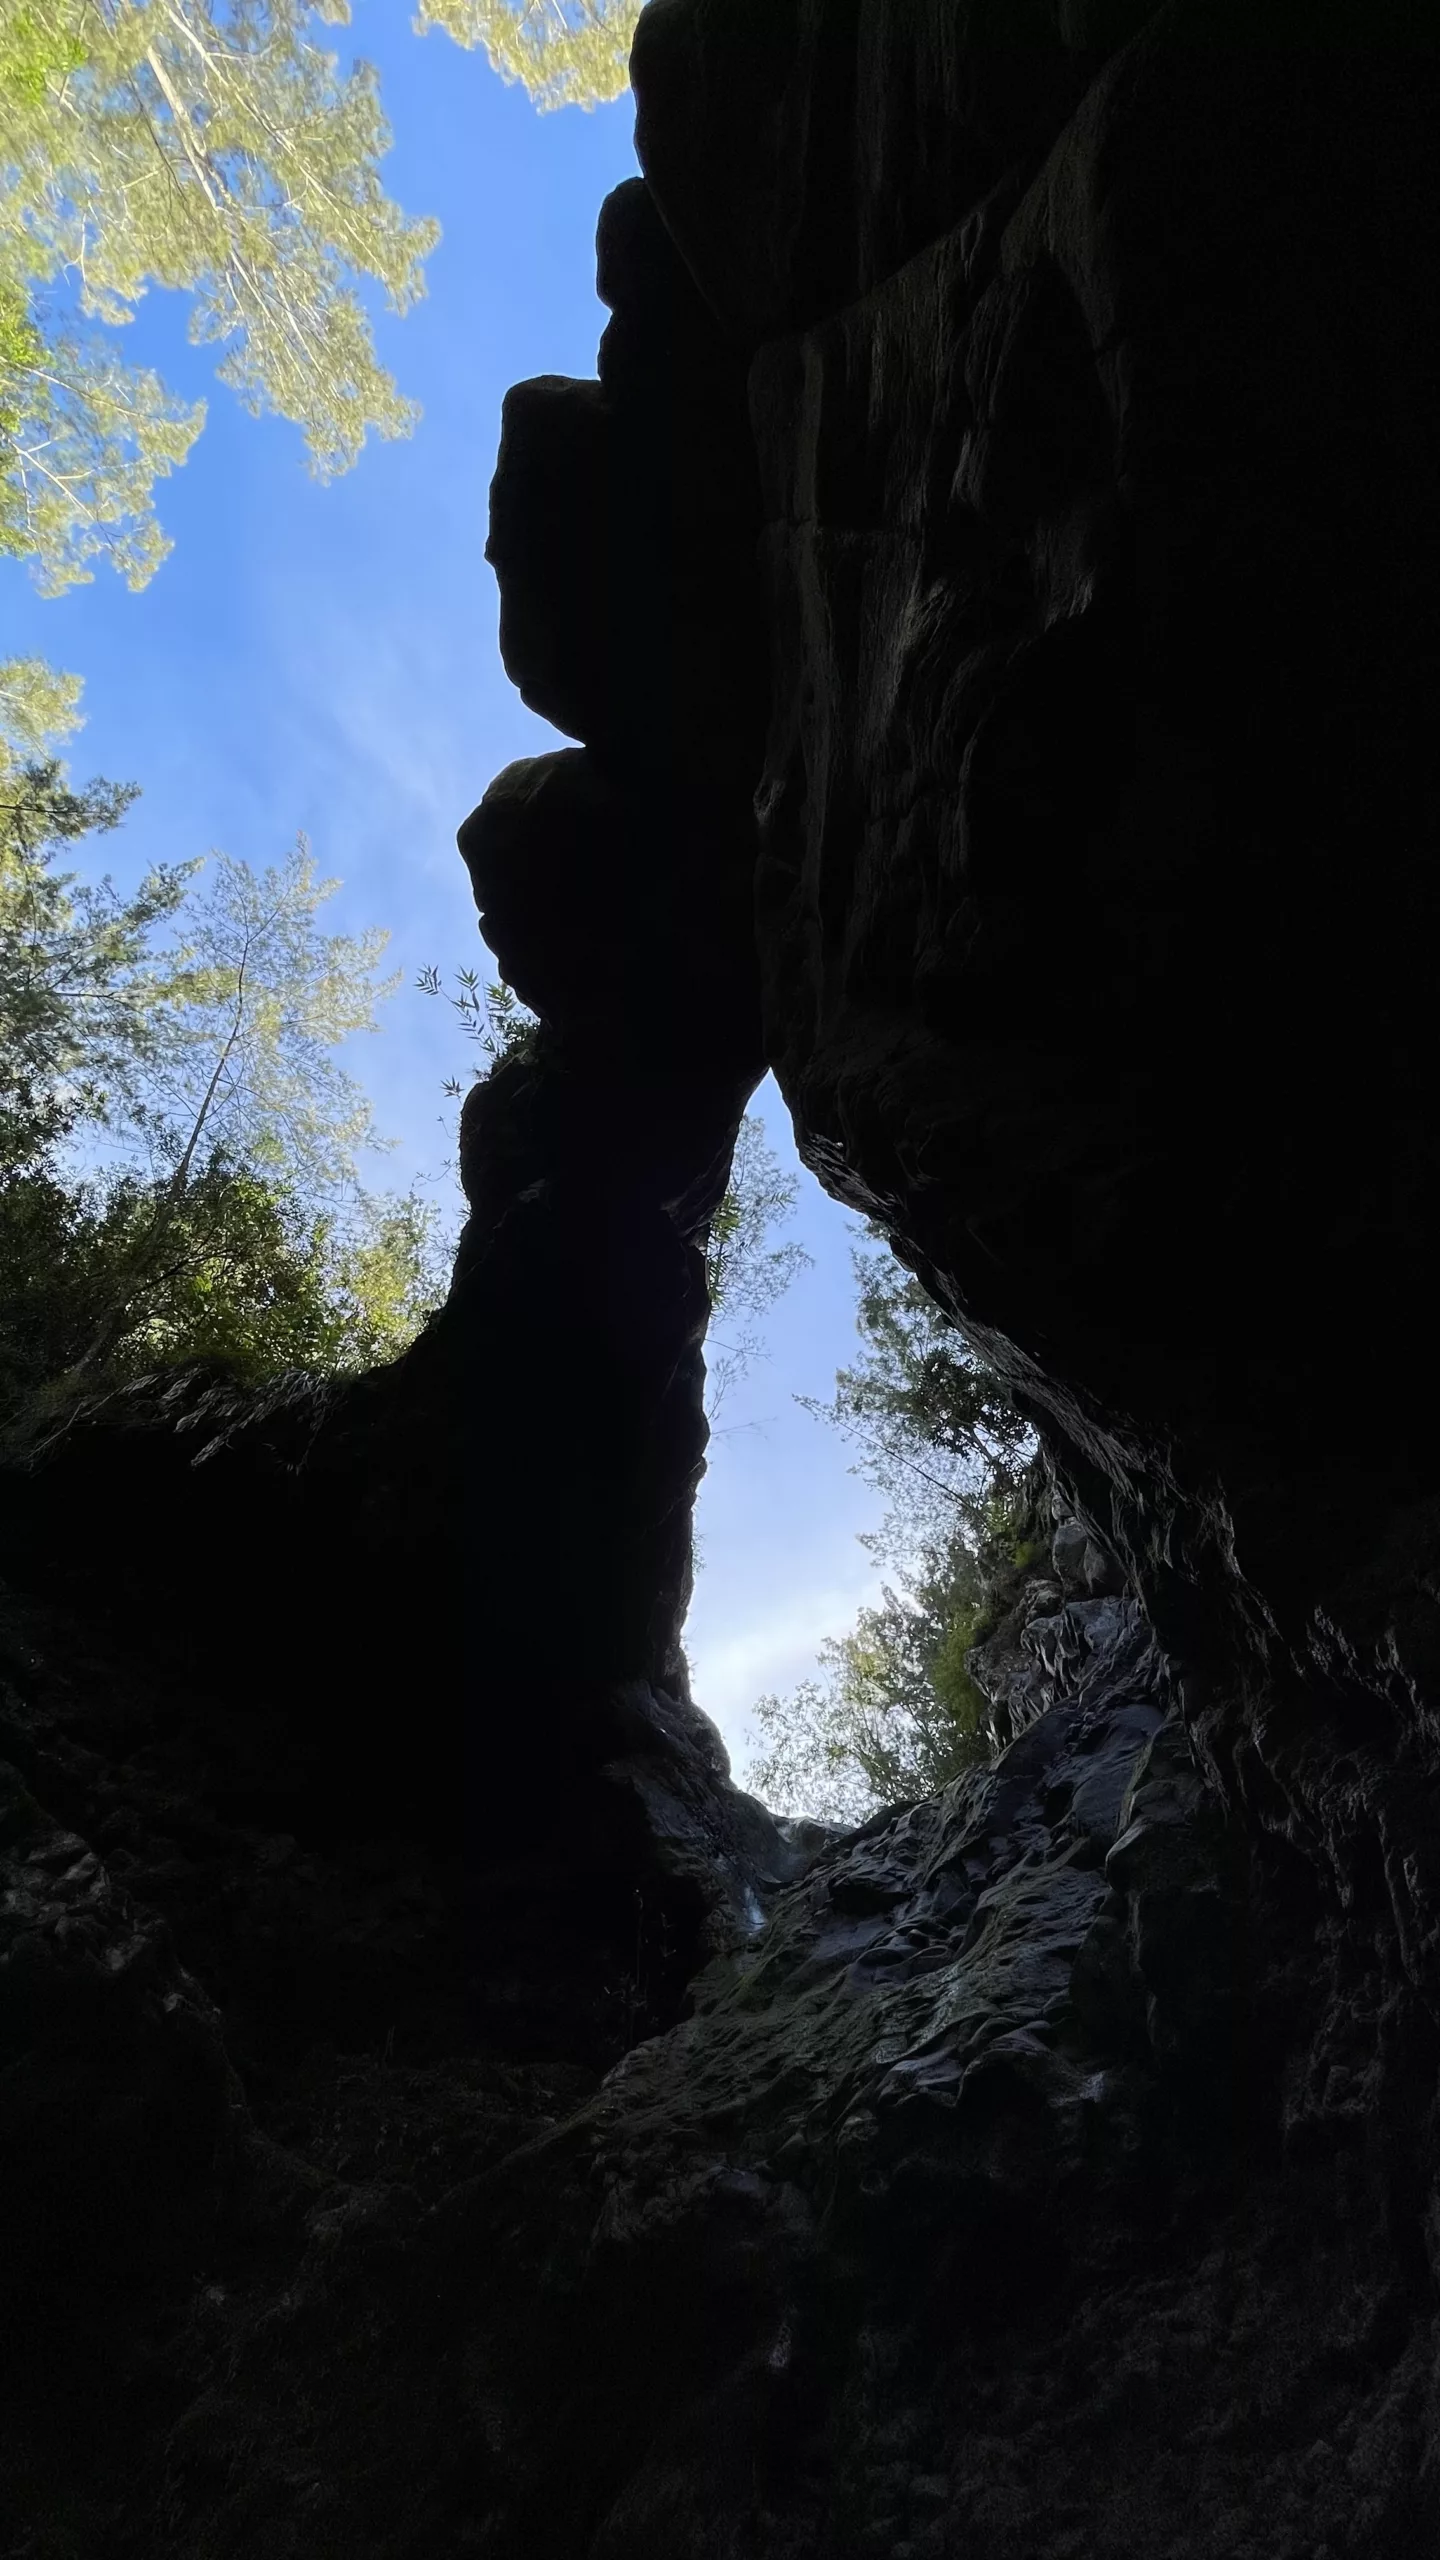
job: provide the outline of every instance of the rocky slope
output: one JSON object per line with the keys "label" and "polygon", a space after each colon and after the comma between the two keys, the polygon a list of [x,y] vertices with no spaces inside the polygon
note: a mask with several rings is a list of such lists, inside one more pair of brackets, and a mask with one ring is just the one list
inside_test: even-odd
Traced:
{"label": "rocky slope", "polygon": [[[404,1363],[352,1386],[247,1397],[200,1377],[110,1400],[5,1469],[0,2139],[10,2284],[6,2560],[391,2560],[859,2560],[1399,2560],[1440,2540],[1437,1556],[1429,1247],[1437,1212],[1433,1040],[1437,46],[1418,8],[1138,1],[651,0],[634,51],[643,169],[601,212],[599,378],[522,385],[507,404],[490,535],[511,675],[579,745],[502,774],[460,834],[488,939],[544,1028],[466,1113],[469,1224],[448,1309]],[[1054,1541],[976,1661],[1004,1747],[992,1768],[841,1839],[780,1824],[736,1791],[683,1675],[689,1508],[703,1454],[701,1237],[747,1095],[772,1062],[820,1178],[877,1217],[1034,1415],[1054,1487]]]}

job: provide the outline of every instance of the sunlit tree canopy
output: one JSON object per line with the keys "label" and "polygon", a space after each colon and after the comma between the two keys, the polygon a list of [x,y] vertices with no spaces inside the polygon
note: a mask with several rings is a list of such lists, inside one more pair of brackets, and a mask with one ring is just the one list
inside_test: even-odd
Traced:
{"label": "sunlit tree canopy", "polygon": [[154,514],[154,484],[183,462],[204,421],[204,404],[177,400],[153,372],[126,363],[113,336],[155,285],[189,295],[191,339],[220,348],[219,376],[255,413],[275,413],[301,426],[314,470],[324,477],[351,465],[369,433],[406,434],[417,414],[378,359],[363,288],[377,285],[391,309],[404,312],[422,291],[422,263],[439,234],[435,223],[409,217],[385,195],[378,166],[391,141],[371,67],[341,64],[322,36],[349,13],[338,0],[104,0],[0,0],[0,545],[32,560],[43,591],[60,592],[106,558],[136,587],[145,583],[169,548]]}
{"label": "sunlit tree canopy", "polygon": [[506,80],[522,84],[540,109],[602,103],[618,97],[627,85],[630,47],[642,0],[422,0],[415,22],[418,30],[441,29],[466,49],[485,49],[493,68]]}

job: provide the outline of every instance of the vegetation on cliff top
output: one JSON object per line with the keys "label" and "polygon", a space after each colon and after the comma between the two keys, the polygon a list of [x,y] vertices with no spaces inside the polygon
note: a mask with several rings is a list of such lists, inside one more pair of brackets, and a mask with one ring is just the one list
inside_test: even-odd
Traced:
{"label": "vegetation on cliff top", "polygon": [[884,1496],[888,1507],[881,1529],[863,1542],[892,1576],[849,1631],[821,1644],[818,1672],[786,1696],[767,1694],[753,1708],[760,1739],[746,1782],[778,1809],[846,1822],[862,1821],[882,1803],[921,1799],[990,1754],[985,1702],[967,1668],[967,1655],[988,1631],[997,1587],[1031,1556],[1028,1478],[1034,1438],[1004,1390],[912,1274],[899,1266],[878,1229],[854,1253],[860,1358],[837,1374],[834,1398],[808,1407],[856,1449],[856,1469]]}
{"label": "vegetation on cliff top", "polygon": [[149,871],[131,897],[59,866],[66,849],[121,822],[136,792],[99,781],[76,793],[54,761],[13,767],[0,785],[0,1396],[9,1404],[58,1379],[90,1384],[181,1358],[217,1357],[248,1377],[296,1364],[320,1370],[362,1366],[400,1351],[445,1291],[441,1213],[419,1193],[372,1193],[361,1179],[366,1158],[384,1148],[367,1098],[334,1054],[347,1036],[371,1029],[397,982],[378,976],[386,936],[325,933],[320,912],[339,883],[322,880],[306,845],[261,873],[227,857]]}
{"label": "vegetation on cliff top", "polygon": [[[381,976],[387,933],[328,933],[322,911],[340,883],[322,879],[303,839],[280,864],[260,870],[226,856],[148,871],[130,897],[62,865],[70,848],[123,822],[137,790],[96,780],[77,792],[54,759],[13,765],[0,779],[0,1405],[13,1406],[39,1389],[100,1383],[187,1358],[221,1359],[240,1376],[364,1368],[398,1355],[445,1298],[458,1218],[414,1182],[403,1194],[367,1187],[366,1163],[387,1148],[362,1085],[338,1061],[342,1043],[375,1031],[400,978]],[[774,1237],[796,1190],[748,1122],[708,1250],[714,1302],[734,1326],[720,1360],[721,1384],[760,1353],[757,1323],[807,1257]],[[480,1076],[528,1040],[535,1025],[510,992],[464,971],[454,1006],[481,1050]],[[435,970],[420,985],[442,993]]]}
{"label": "vegetation on cliff top", "polygon": [[[205,423],[206,403],[178,396],[152,368],[125,360],[118,334],[154,287],[188,297],[191,341],[218,349],[217,377],[250,410],[298,425],[313,472],[323,479],[352,467],[369,435],[408,436],[420,413],[376,355],[372,302],[403,315],[424,293],[424,264],[440,237],[434,220],[408,215],[385,193],[379,169],[392,141],[373,67],[358,58],[344,67],[326,37],[349,20],[348,0],[113,0],[0,0],[0,551],[28,564],[43,594],[57,595],[108,564],[136,589],[146,585],[172,547],[157,515],[156,486],[184,464]],[[528,88],[537,105],[590,104],[622,91],[638,0],[423,0],[415,30],[440,29]],[[0,758],[49,751],[74,726],[79,683],[33,658],[0,661]]]}

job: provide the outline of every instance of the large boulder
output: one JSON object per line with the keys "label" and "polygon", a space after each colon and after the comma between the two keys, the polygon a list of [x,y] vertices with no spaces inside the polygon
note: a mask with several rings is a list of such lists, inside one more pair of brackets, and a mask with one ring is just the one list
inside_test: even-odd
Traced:
{"label": "large boulder", "polygon": [[676,838],[676,860],[708,797],[728,799],[731,850],[745,860],[751,845],[748,798],[766,713],[763,608],[755,549],[759,504],[754,455],[745,428],[745,354],[727,345],[689,278],[641,181],[629,180],[605,202],[596,243],[600,290],[615,312],[601,342],[598,380],[545,376],[513,387],[504,403],[486,552],[500,587],[500,647],[507,671],[530,707],[593,750],[623,782],[643,785]]}

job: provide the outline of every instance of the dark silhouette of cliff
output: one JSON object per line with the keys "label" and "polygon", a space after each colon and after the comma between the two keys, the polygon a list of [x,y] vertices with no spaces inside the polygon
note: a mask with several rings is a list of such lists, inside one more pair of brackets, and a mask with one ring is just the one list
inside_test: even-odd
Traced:
{"label": "dark silhouette of cliff", "polygon": [[[4,1469],[0,2114],[12,2560],[537,2560],[1405,2560],[1440,2541],[1436,2094],[1440,2052],[1440,1564],[1432,1263],[1436,1200],[1436,33],[1419,9],[1188,0],[651,0],[633,55],[643,170],[601,208],[599,379],[526,383],[509,396],[491,508],[506,667],[576,747],[503,773],[460,831],[487,939],[543,1031],[466,1106],[462,1163],[472,1211],[445,1314],[393,1370],[250,1395],[198,1373],[95,1403]],[[733,1787],[679,1650],[703,1421],[703,1235],[748,1093],[771,1064],[820,1180],[876,1220],[1016,1393],[1039,1434],[1056,1533],[975,1666],[1012,1741],[995,1766],[843,1838],[777,1820]]]}

